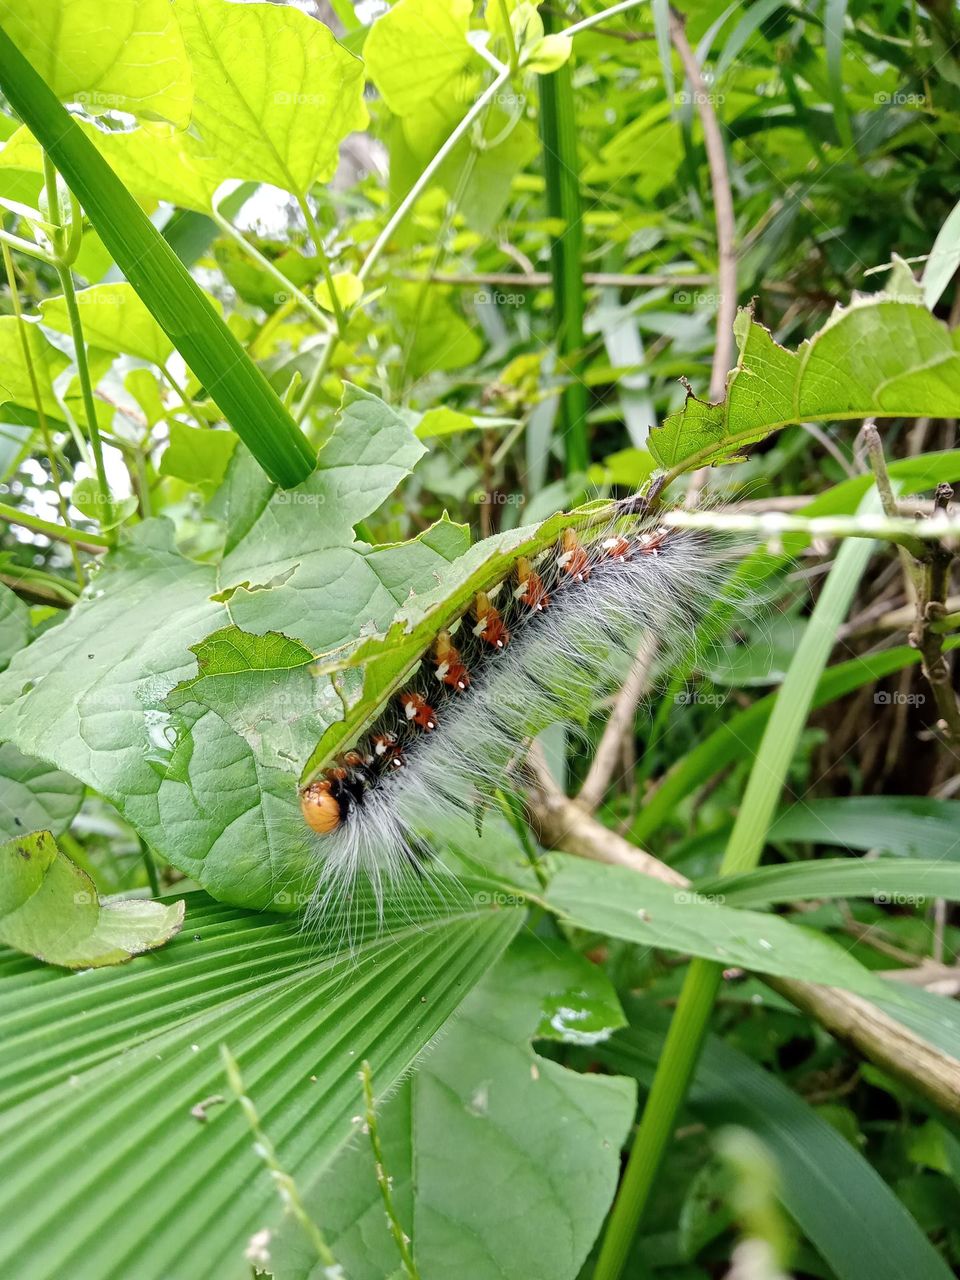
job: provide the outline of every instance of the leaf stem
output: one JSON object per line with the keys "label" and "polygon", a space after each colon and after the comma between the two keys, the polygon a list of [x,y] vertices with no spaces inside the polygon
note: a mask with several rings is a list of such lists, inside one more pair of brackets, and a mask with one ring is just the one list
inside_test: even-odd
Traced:
{"label": "leaf stem", "polygon": [[73,544],[82,549],[99,550],[109,547],[110,543],[105,535],[78,530],[70,526],[62,526],[33,515],[4,503],[0,503],[0,519],[12,524],[24,527],[57,541]]}
{"label": "leaf stem", "polygon": [[410,1249],[411,1242],[398,1217],[392,1191],[392,1181],[386,1172],[375,1107],[371,1066],[368,1060],[362,1063],[360,1074],[363,1088],[365,1111],[365,1123],[375,1162],[376,1177],[390,1230],[400,1255],[403,1272],[411,1280],[419,1280],[419,1274]]}
{"label": "leaf stem", "polygon": [[505,67],[477,99],[473,105],[432,158],[392,215],[369,251],[358,272],[359,280],[365,281],[398,227],[409,213],[439,167],[446,158],[510,77],[510,67]]}
{"label": "leaf stem", "polygon": [[336,322],[337,331],[341,338],[345,337],[348,321],[343,306],[337,294],[328,258],[324,248],[322,234],[307,200],[304,196],[297,195],[297,200],[304,217],[309,235],[313,243],[316,255],[319,257],[324,278],[329,293]]}
{"label": "leaf stem", "polygon": [[53,258],[42,247],[31,241],[0,228],[0,242],[23,253],[53,265]]}
{"label": "leaf stem", "polygon": [[511,76],[517,74],[519,67],[519,56],[515,37],[512,26],[509,8],[506,0],[499,0],[500,13],[503,24],[508,50],[508,59]]}
{"label": "leaf stem", "polygon": [[93,452],[99,497],[103,512],[100,523],[109,527],[109,542],[115,541],[116,533],[112,526],[113,506],[105,469],[102,441],[100,435],[87,356],[87,352],[71,269],[68,258],[69,245],[64,245],[62,213],[57,185],[57,173],[51,158],[44,152],[44,174],[50,215],[54,228],[54,239],[56,255],[55,265],[63,293],[70,326],[88,433]]}
{"label": "leaf stem", "polygon": [[320,307],[292,282],[215,207],[212,212],[213,219],[222,232],[232,238],[250,258],[278,283],[283,291],[293,297],[302,308],[325,330],[329,330],[331,323]]}
{"label": "leaf stem", "polygon": [[571,37],[583,31],[600,24],[613,15],[637,7],[649,0],[622,0],[622,2],[608,8],[586,18],[563,30],[561,34]]}

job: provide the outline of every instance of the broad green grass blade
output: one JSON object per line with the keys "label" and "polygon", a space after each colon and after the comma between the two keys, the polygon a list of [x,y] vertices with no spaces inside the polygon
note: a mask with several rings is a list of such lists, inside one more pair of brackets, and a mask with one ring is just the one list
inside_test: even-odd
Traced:
{"label": "broad green grass blade", "polygon": [[315,466],[315,453],[258,368],[250,360],[178,258],[82,131],[4,31],[0,28],[0,86],[9,101],[54,161],[124,274],[266,473],[277,483],[288,488],[305,480]]}
{"label": "broad green grass blade", "polygon": [[960,900],[960,862],[921,860],[902,861],[886,858],[877,860],[855,859],[828,859],[761,868],[730,877],[717,877],[697,883],[696,892],[714,897],[727,906],[756,909],[783,902],[847,896],[871,897],[880,902],[915,903],[918,899],[941,897],[953,901]]}
{"label": "broad green grass blade", "polygon": [[697,956],[706,961],[846,988],[871,998],[882,998],[886,992],[881,980],[857,962],[846,949],[820,933],[792,924],[781,917],[734,909],[689,889],[667,885],[627,869],[565,856],[542,898],[542,903],[570,925],[661,950]]}
{"label": "broad green grass blade", "polygon": [[[759,861],[793,755],[839,626],[845,616],[874,546],[869,540],[850,540],[842,546],[802,637],[767,724],[722,864],[721,875],[750,871]],[[695,958],[688,970],[637,1136],[602,1245],[594,1280],[616,1280],[621,1274],[698,1058],[722,973],[719,963]],[[873,505],[868,497],[860,508]]]}
{"label": "broad green grass blade", "polygon": [[0,1133],[7,1165],[0,1194],[4,1222],[17,1224],[0,1239],[3,1272],[20,1280],[126,1280],[135,1275],[194,1280],[199,1276],[243,1280],[251,1274],[242,1252],[251,1233],[280,1219],[280,1201],[253,1148],[250,1130],[237,1102],[209,1105],[205,1124],[191,1110],[206,1098],[229,1095],[218,1051],[228,1044],[283,1166],[306,1188],[352,1132],[351,1118],[359,1109],[358,1063],[369,1058],[379,1096],[388,1091],[510,941],[524,917],[521,911],[481,909],[465,898],[454,905],[407,903],[408,915],[395,914],[378,940],[333,958],[290,922],[221,906],[198,894],[189,898],[186,929],[167,949],[118,969],[63,975],[8,952],[0,960],[0,1012],[6,1032],[0,1062]]}
{"label": "broad green grass blade", "polygon": [[[695,1116],[713,1128],[732,1123],[744,1126],[758,1135],[776,1159],[780,1181],[780,1197],[785,1208],[839,1280],[902,1280],[906,1277],[945,1280],[951,1272],[897,1196],[848,1140],[780,1081],[737,1050],[710,1035],[706,1041],[689,1093],[688,1104]],[[667,1016],[647,1003],[632,999],[626,1007],[631,1027],[594,1051],[609,1067],[649,1083],[662,1048]]]}
{"label": "broad green grass blade", "polygon": [[768,838],[770,842],[805,842],[842,846],[866,851],[874,849],[910,858],[960,858],[960,802],[924,796],[851,796],[816,799],[796,804],[782,812],[771,827]]}

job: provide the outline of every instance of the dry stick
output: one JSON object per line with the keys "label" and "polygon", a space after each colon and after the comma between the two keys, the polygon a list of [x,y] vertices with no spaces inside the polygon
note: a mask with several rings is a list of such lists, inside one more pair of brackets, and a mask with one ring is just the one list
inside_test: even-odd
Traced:
{"label": "dry stick", "polygon": [[[929,1043],[869,1001],[850,992],[792,979],[762,975],[763,981],[863,1055],[951,1114],[960,1114],[960,1062]],[[543,844],[597,861],[627,866],[671,884],[687,885],[691,882],[647,853],[634,848],[556,790],[556,785],[537,768],[537,788],[532,797],[530,818]]]}
{"label": "dry stick", "polygon": [[[953,689],[950,663],[944,655],[942,629],[936,626],[948,614],[947,597],[953,553],[936,541],[926,545],[919,537],[914,545],[902,541],[898,549],[906,581],[916,600],[915,624],[908,639],[909,644],[920,652],[922,671],[932,691],[942,722],[942,729],[953,743],[960,744],[960,707]],[[879,434],[872,420],[864,422],[861,433],[876,480],[884,512],[895,519],[900,514],[889,477]],[[945,515],[954,491],[949,484],[939,484],[935,492],[934,513]]]}
{"label": "dry stick", "polygon": [[[686,36],[682,19],[671,9],[669,32],[690,84],[703,130],[713,196],[713,208],[717,223],[717,281],[719,292],[717,311],[717,342],[714,346],[709,395],[713,402],[722,399],[733,356],[733,317],[736,311],[737,289],[736,229],[726,154],[717,118],[695,55]],[[620,744],[643,693],[652,655],[644,644],[617,699],[578,799],[588,814],[593,812],[602,800],[620,756]],[[691,494],[699,494],[707,475],[707,468],[702,467],[691,479]]]}
{"label": "dry stick", "polygon": [[624,738],[632,729],[639,701],[648,687],[651,664],[656,652],[656,645],[652,637],[648,635],[642,640],[630,671],[615,699],[612,710],[584,782],[577,796],[577,803],[589,813],[593,813],[601,803],[621,759]]}
{"label": "dry stick", "polygon": [[727,374],[732,364],[733,330],[737,297],[737,286],[734,208],[723,140],[715,111],[695,55],[686,37],[682,18],[670,10],[670,34],[694,96],[704,135],[704,142],[714,202],[718,255],[718,290],[717,329],[709,392],[712,402],[723,398]]}
{"label": "dry stick", "polygon": [[[686,878],[669,866],[598,823],[578,802],[567,797],[559,788],[553,779],[539,744],[534,743],[527,756],[527,766],[532,779],[527,810],[529,821],[543,846],[560,848],[584,858],[622,866],[672,885],[686,885]],[[602,844],[597,841],[597,831],[604,833]]]}
{"label": "dry stick", "polygon": [[[930,548],[926,562],[920,565],[920,578],[917,601],[916,623],[908,642],[920,652],[922,670],[933,693],[946,735],[955,744],[960,744],[960,707],[953,689],[951,666],[943,651],[943,634],[934,624],[942,620],[948,610],[946,604],[953,554],[942,545],[934,543]],[[945,512],[953,495],[952,486],[940,483],[935,493],[935,510]]]}
{"label": "dry stick", "polygon": [[[550,273],[533,271],[521,272],[504,271],[481,273],[455,273],[433,272],[426,274],[409,272],[396,274],[398,279],[424,283],[428,282],[454,286],[497,285],[521,288],[543,288],[551,286]],[[712,283],[713,277],[705,273],[681,275],[657,274],[584,273],[582,278],[585,285],[625,288],[647,288],[676,285],[702,285]]]}

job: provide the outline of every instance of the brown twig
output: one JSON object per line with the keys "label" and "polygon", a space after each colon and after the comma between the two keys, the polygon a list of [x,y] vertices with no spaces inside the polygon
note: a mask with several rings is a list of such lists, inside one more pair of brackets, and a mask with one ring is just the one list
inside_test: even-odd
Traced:
{"label": "brown twig", "polygon": [[[490,285],[521,289],[545,288],[551,285],[551,276],[545,272],[506,272],[454,273],[433,272],[426,275],[408,272],[398,274],[397,278],[410,281],[456,286],[471,286]],[[647,288],[667,286],[696,286],[713,283],[713,277],[706,273],[675,274],[584,273],[582,278],[585,285],[618,288]]]}
{"label": "brown twig", "polygon": [[623,755],[624,736],[632,730],[638,704],[648,686],[651,664],[656,652],[656,645],[651,636],[644,636],[631,668],[613,703],[612,709],[583,784],[577,796],[577,802],[587,813],[593,813],[600,805]]}
{"label": "brown twig", "polygon": [[723,140],[713,103],[695,55],[686,37],[683,19],[671,9],[670,18],[670,31],[672,42],[679,56],[694,98],[704,135],[704,142],[714,202],[718,257],[718,298],[716,339],[709,392],[711,401],[719,401],[724,395],[727,374],[732,364],[733,342],[733,328],[737,299],[737,269],[734,208]]}
{"label": "brown twig", "polygon": [[[929,548],[926,561],[919,566],[921,571],[917,599],[916,623],[908,642],[920,652],[922,669],[932,691],[942,722],[941,727],[954,744],[960,744],[960,708],[953,688],[951,665],[944,652],[942,631],[935,625],[943,620],[947,612],[947,597],[953,553],[939,543],[933,543]],[[936,486],[935,510],[945,511],[953,495],[952,487],[946,483]]]}
{"label": "brown twig", "polygon": [[[851,1047],[951,1114],[960,1114],[960,1062],[930,1043],[871,1002],[851,992],[796,980],[765,975],[763,981]],[[550,777],[543,760],[531,752],[536,783],[529,800],[531,822],[544,845],[602,862],[629,867],[675,886],[690,884],[684,876],[604,827],[575,802],[562,795]]]}

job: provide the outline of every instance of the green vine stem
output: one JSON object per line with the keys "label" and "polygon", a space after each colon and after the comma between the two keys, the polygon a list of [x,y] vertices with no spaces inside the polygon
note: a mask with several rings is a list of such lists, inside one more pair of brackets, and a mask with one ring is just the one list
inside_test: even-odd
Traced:
{"label": "green vine stem", "polygon": [[0,519],[12,524],[22,526],[56,541],[66,542],[81,548],[97,550],[106,549],[110,544],[106,536],[96,533],[78,530],[70,526],[63,526],[40,518],[4,503],[0,503]]}
{"label": "green vine stem", "polygon": [[322,328],[326,331],[331,328],[329,319],[318,305],[314,302],[246,238],[220,210],[215,208],[211,215],[218,228],[235,242],[241,250],[278,284],[281,290],[295,300],[310,317]]}
{"label": "green vine stem", "polygon": [[44,153],[44,173],[49,212],[54,230],[55,265],[63,293],[70,326],[88,433],[94,457],[99,500],[103,513],[100,523],[106,526],[110,543],[115,541],[116,533],[112,526],[113,505],[106,475],[103,451],[87,358],[87,352],[70,264],[79,246],[77,227],[79,220],[79,209],[72,200],[72,218],[67,240],[63,239],[65,230],[57,183],[57,172],[48,155]]}
{"label": "green vine stem", "polygon": [[[847,612],[874,546],[868,541],[849,541],[841,548],[782,684],[757,753],[718,875],[731,875],[751,870],[758,865],[799,737],[808,716],[814,693],[835,641],[837,629]],[[625,1265],[678,1114],[697,1063],[722,975],[721,965],[695,958],[688,969],[614,1207],[604,1236],[593,1280],[618,1280]]]}
{"label": "green vine stem", "polygon": [[374,1158],[376,1177],[384,1207],[387,1223],[400,1255],[402,1270],[409,1280],[421,1280],[410,1248],[411,1242],[399,1219],[393,1197],[392,1182],[386,1171],[376,1112],[371,1067],[366,1059],[362,1064],[360,1074],[363,1088],[365,1125]]}

